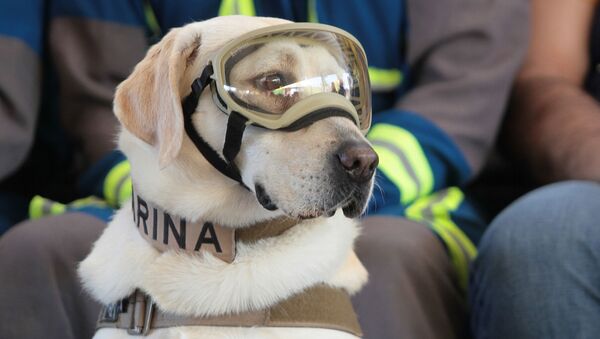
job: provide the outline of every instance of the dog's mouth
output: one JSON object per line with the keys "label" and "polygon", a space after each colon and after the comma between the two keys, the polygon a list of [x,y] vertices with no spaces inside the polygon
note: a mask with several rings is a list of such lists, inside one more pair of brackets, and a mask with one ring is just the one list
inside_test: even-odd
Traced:
{"label": "dog's mouth", "polygon": [[[285,213],[293,217],[296,217],[300,219],[311,219],[323,216],[327,217],[331,217],[335,214],[337,210],[341,208],[345,216],[349,218],[356,218],[362,213],[366,198],[364,198],[362,194],[358,194],[353,191],[348,197],[341,197],[337,203],[323,204],[324,206],[331,205],[329,208],[315,208],[310,210],[297,213],[288,213],[284,210]],[[280,208],[273,201],[262,184],[255,184],[255,194],[258,201],[262,207],[270,211],[274,211]]]}
{"label": "dog's mouth", "polygon": [[264,188],[261,184],[256,184],[255,187],[255,193],[258,201],[263,207],[264,208],[270,211],[273,211],[278,209],[277,205],[272,201],[271,197],[267,194],[265,189]]}

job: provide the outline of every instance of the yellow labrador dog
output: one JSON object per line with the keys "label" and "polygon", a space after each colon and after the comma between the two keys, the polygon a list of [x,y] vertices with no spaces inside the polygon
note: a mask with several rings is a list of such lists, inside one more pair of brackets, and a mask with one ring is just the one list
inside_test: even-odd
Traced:
{"label": "yellow labrador dog", "polygon": [[[134,192],[132,202],[121,208],[78,269],[86,290],[105,306],[95,338],[127,338],[140,334],[153,338],[357,338],[361,334],[347,297],[359,291],[367,280],[367,273],[352,249],[360,229],[352,218],[363,212],[371,193],[377,157],[364,137],[365,106],[368,102],[368,83],[338,52],[354,55],[351,42],[334,53],[319,45],[331,43],[318,34],[278,33],[282,37],[295,35],[294,43],[264,34],[225,52],[223,46],[246,33],[290,23],[281,19],[231,16],[194,23],[170,31],[161,42],[152,47],[127,80],[117,88],[114,110],[122,126],[118,145],[130,161]],[[192,102],[187,128],[185,109],[192,85],[210,63],[214,68]],[[242,132],[230,132],[233,107],[243,112]],[[229,143],[235,154],[227,161],[223,145]],[[206,160],[211,148],[220,159]],[[214,162],[227,165],[227,173]]]}

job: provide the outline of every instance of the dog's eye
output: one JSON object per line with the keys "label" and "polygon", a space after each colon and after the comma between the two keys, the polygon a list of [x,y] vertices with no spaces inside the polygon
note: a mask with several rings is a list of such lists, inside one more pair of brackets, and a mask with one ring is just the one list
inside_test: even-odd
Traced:
{"label": "dog's eye", "polygon": [[272,73],[265,75],[259,76],[256,80],[256,86],[259,88],[270,92],[279,88],[285,85],[285,79],[283,75],[279,73]]}

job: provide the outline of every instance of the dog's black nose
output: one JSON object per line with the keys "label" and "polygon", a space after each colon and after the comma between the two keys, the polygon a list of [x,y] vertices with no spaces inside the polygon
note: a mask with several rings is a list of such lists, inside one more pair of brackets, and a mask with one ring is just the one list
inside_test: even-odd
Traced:
{"label": "dog's black nose", "polygon": [[366,142],[348,142],[341,145],[341,146],[336,154],[342,166],[352,180],[358,183],[363,183],[371,179],[379,161],[378,157],[374,150]]}

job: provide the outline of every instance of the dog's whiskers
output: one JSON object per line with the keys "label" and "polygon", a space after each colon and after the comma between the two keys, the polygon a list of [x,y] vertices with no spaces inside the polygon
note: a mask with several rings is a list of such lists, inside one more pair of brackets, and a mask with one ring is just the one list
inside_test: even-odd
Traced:
{"label": "dog's whiskers", "polygon": [[[375,198],[375,194],[372,194],[369,200],[369,202],[365,211],[365,214],[369,212],[370,210],[370,202],[373,201],[374,203],[374,207],[373,205],[374,210],[377,210],[377,199]],[[374,183],[374,189],[377,190],[382,198],[382,201],[385,202],[385,197],[383,193],[383,189],[380,184],[376,181]]]}
{"label": "dog's whiskers", "polygon": [[[355,199],[355,193],[357,192],[356,187],[352,186],[349,192],[347,193],[341,193],[346,197],[332,207],[328,209],[326,209],[326,213],[333,212],[340,208],[345,206],[346,205],[354,199]],[[334,193],[332,193],[332,198],[334,195]],[[325,201],[323,204],[325,205]]]}

